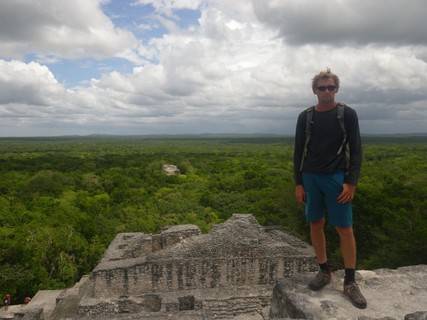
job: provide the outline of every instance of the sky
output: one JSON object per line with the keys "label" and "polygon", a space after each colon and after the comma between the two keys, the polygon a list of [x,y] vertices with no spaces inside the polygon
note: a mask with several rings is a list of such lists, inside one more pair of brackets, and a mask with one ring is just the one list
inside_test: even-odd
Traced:
{"label": "sky", "polygon": [[311,78],[322,70],[329,68],[340,77],[341,86],[336,99],[356,109],[362,134],[406,133],[427,132],[427,9],[423,0],[124,0],[0,0],[0,136],[40,136],[110,134],[126,135],[230,133],[294,134],[297,115],[317,101],[311,90]]}

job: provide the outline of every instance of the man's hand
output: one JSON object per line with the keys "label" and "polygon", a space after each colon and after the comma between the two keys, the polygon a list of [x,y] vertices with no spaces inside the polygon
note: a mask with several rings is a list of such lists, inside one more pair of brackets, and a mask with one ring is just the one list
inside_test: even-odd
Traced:
{"label": "man's hand", "polygon": [[297,203],[301,204],[305,203],[305,193],[304,189],[302,185],[297,185],[295,190],[295,194]]}
{"label": "man's hand", "polygon": [[357,186],[346,183],[343,184],[343,189],[340,195],[338,196],[337,201],[338,203],[343,204],[349,202],[353,200],[356,188],[356,187]]}

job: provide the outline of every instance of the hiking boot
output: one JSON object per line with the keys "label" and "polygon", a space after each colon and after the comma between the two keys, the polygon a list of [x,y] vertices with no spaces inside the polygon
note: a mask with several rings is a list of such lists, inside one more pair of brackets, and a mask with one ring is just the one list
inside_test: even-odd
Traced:
{"label": "hiking boot", "polygon": [[356,307],[361,309],[365,309],[367,306],[367,302],[360,290],[358,285],[354,282],[351,283],[347,285],[344,285],[344,295],[348,297],[352,304]]}
{"label": "hiking boot", "polygon": [[308,286],[311,290],[316,291],[321,289],[325,286],[330,283],[331,279],[331,274],[320,270],[315,276],[309,283]]}

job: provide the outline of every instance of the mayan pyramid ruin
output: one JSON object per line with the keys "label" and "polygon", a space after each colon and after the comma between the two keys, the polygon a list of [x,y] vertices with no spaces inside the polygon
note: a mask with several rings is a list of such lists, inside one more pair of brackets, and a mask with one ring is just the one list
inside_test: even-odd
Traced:
{"label": "mayan pyramid ruin", "polygon": [[15,305],[0,310],[0,320],[92,320],[99,319],[120,320],[142,319],[163,320],[167,319],[184,320],[235,319],[242,320],[294,319],[380,320],[427,320],[427,265],[403,267],[395,270],[383,269],[357,272],[357,279],[368,299],[369,307],[365,310],[355,309],[342,294],[342,270],[334,272],[332,284],[319,292],[311,292],[306,285],[317,266],[312,248],[304,242],[276,228],[260,226],[252,214],[234,214],[226,222],[214,226],[208,234],[202,234],[196,225],[179,225],[170,227],[158,234],[128,233],[118,234],[106,251],[102,259],[89,275],[85,275],[73,287],[62,290],[40,290],[28,305]]}
{"label": "mayan pyramid ruin", "polygon": [[[259,225],[253,215],[245,214],[235,214],[223,224],[215,225],[209,233],[203,235],[196,225],[183,225],[173,226],[159,234],[129,233],[118,234],[108,248],[100,262],[89,275],[85,276],[72,288],[39,293],[45,299],[44,310],[32,310],[33,318],[38,319],[44,315],[44,319],[220,319],[241,316],[245,319],[254,314],[268,314],[273,287],[277,279],[316,269],[312,248],[301,240],[273,228],[268,229]],[[16,310],[16,315],[25,314],[29,318],[29,310]],[[36,303],[37,295],[31,304]]]}

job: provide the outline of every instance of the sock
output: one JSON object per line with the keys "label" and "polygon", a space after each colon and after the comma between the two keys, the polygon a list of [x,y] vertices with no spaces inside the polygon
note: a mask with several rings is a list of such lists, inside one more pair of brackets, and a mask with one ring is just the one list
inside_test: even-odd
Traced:
{"label": "sock", "polygon": [[327,262],[327,260],[325,263],[319,264],[320,270],[323,272],[327,273],[331,273],[330,268]]}
{"label": "sock", "polygon": [[347,285],[353,282],[355,282],[355,269],[347,268],[345,268],[345,272],[344,285]]}

